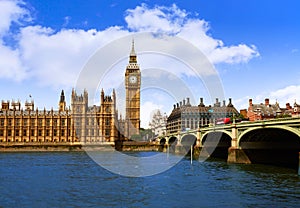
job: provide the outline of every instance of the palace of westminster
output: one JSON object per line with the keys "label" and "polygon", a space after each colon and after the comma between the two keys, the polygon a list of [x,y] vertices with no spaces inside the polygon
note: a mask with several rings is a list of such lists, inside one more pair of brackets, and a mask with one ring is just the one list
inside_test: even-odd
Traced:
{"label": "palace of westminster", "polygon": [[[2,101],[2,105],[0,109],[0,142],[15,142],[19,143],[34,142],[42,143],[49,142],[77,142],[90,143],[113,142],[119,140],[126,140],[130,139],[132,135],[138,135],[140,132],[140,98],[141,72],[137,60],[137,56],[134,49],[134,43],[132,40],[132,46],[129,57],[129,62],[125,71],[125,79],[126,101],[125,118],[119,117],[116,105],[116,94],[114,89],[111,95],[105,95],[103,88],[100,94],[100,106],[88,106],[88,93],[85,89],[83,94],[78,94],[73,88],[71,98],[71,107],[67,108],[65,98],[64,91],[61,92],[60,98],[58,106],[58,110],[43,110],[35,109],[33,100],[25,102],[25,109],[21,108],[21,101]],[[176,105],[167,119],[162,117],[163,121],[155,122],[150,125],[153,129],[162,128],[164,133],[173,133],[187,129],[197,128],[210,123],[218,117],[231,116],[238,113],[232,104],[230,98],[227,106],[223,100],[223,107],[217,99],[215,106],[205,106],[201,97],[199,106],[191,106],[187,97],[187,102],[183,101]]]}

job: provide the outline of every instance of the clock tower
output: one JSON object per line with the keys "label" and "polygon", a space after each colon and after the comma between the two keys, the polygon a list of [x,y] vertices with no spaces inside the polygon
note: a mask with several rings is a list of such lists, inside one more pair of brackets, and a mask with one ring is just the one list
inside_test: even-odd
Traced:
{"label": "clock tower", "polygon": [[130,139],[132,135],[137,134],[139,134],[140,124],[140,97],[141,75],[139,67],[137,63],[137,57],[134,48],[134,41],[132,41],[132,47],[129,58],[129,62],[126,68],[125,77],[126,100],[126,106],[125,137],[129,139]]}

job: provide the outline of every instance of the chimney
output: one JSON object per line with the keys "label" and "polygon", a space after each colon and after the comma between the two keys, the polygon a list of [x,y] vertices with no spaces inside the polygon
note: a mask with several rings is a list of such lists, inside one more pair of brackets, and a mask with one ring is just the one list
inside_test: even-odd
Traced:
{"label": "chimney", "polygon": [[179,108],[179,104],[178,103],[176,104],[177,108]]}
{"label": "chimney", "polygon": [[190,105],[190,98],[187,98],[187,105]]}
{"label": "chimney", "polygon": [[229,104],[226,106],[230,107],[233,107],[232,100],[232,98],[229,98]]}
{"label": "chimney", "polygon": [[290,103],[286,103],[286,109],[289,110],[291,109]]}
{"label": "chimney", "polygon": [[176,104],[173,105],[174,109],[176,108]]}
{"label": "chimney", "polygon": [[200,107],[204,107],[205,106],[203,102],[203,98],[201,96],[200,101],[199,107],[200,105]]}
{"label": "chimney", "polygon": [[218,106],[219,101],[218,103],[218,98],[216,98],[216,103]]}
{"label": "chimney", "polygon": [[249,106],[250,106],[254,105],[252,103],[252,99],[249,99]]}
{"label": "chimney", "polygon": [[182,101],[180,101],[180,108],[182,105]]}
{"label": "chimney", "polygon": [[265,100],[265,106],[269,106],[269,99],[267,97]]}
{"label": "chimney", "polygon": [[185,99],[183,99],[183,104],[185,107],[186,104]]}
{"label": "chimney", "polygon": [[225,108],[226,104],[226,101],[224,99],[223,101],[223,105]]}

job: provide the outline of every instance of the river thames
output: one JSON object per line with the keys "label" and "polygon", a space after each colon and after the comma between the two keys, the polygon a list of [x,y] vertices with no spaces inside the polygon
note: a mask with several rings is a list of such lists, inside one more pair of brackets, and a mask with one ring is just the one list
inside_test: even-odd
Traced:
{"label": "river thames", "polygon": [[[187,157],[171,168],[160,174],[144,177],[125,177],[108,171],[97,164],[85,152],[67,152],[63,153],[48,152],[44,153],[0,153],[0,207],[137,207],[247,207],[300,207],[300,178],[295,170],[271,166],[262,165],[228,164],[223,161],[206,161],[202,162],[194,161],[192,165]],[[130,153],[134,156],[146,156],[156,153],[146,152]],[[112,165],[118,165],[117,159]],[[103,152],[102,154],[115,154]],[[171,155],[168,157],[176,157]]]}

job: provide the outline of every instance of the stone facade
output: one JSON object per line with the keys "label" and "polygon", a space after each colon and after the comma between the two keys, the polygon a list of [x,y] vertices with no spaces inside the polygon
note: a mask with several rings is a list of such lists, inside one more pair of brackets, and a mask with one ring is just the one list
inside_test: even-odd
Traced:
{"label": "stone facade", "polygon": [[134,49],[134,41],[132,41],[132,47],[129,58],[129,62],[126,68],[125,74],[125,78],[126,100],[126,104],[125,127],[125,137],[129,139],[130,139],[132,135],[137,135],[139,134],[140,126],[140,94],[141,78],[141,74],[139,65],[137,63],[137,56]]}
{"label": "stone facade", "polygon": [[151,129],[154,134],[154,137],[162,136],[166,134],[167,130],[166,128],[167,124],[167,117],[166,115],[162,115],[160,111],[158,110],[153,114],[152,119],[149,124],[149,125]]}
{"label": "stone facade", "polygon": [[200,102],[198,106],[191,106],[190,102],[188,97],[187,100],[184,100],[179,103],[175,104],[173,109],[167,120],[167,134],[178,133],[179,131],[183,131],[191,129],[196,129],[216,122],[216,119],[221,118],[231,117],[239,114],[233,105],[230,97],[229,102],[227,106],[224,100],[222,106],[218,99],[216,99],[216,103],[212,106],[211,105],[207,106],[203,103],[203,98],[200,98]]}
{"label": "stone facade", "polygon": [[0,142],[81,142],[86,143],[111,142],[128,139],[135,134],[139,134],[140,124],[140,93],[141,75],[137,61],[137,57],[134,50],[134,43],[132,43],[132,47],[129,58],[129,63],[126,69],[125,77],[126,99],[126,118],[119,117],[116,105],[116,94],[114,89],[111,95],[105,95],[103,88],[100,97],[100,106],[89,106],[88,99],[88,93],[85,89],[83,94],[78,94],[73,88],[71,98],[71,108],[67,109],[66,106],[64,91],[61,94],[58,106],[58,110],[42,110],[34,109],[34,101],[25,101],[25,109],[21,108],[20,100],[16,102],[2,101],[0,112]]}
{"label": "stone facade", "polygon": [[39,109],[34,110],[34,102],[33,100],[25,102],[25,107],[24,111],[21,107],[20,101],[12,101],[12,103],[3,101],[0,112],[0,142],[72,142],[79,141],[75,134],[74,126],[70,109],[66,109],[65,104],[63,90],[62,92],[58,111],[52,110],[37,110]]}

